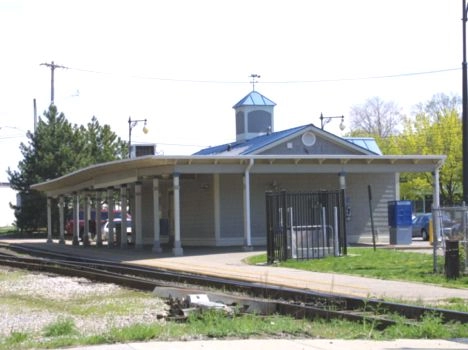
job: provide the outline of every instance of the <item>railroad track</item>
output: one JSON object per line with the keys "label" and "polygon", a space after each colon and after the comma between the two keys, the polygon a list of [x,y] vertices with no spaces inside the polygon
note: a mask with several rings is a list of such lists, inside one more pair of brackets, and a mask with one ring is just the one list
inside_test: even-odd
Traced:
{"label": "railroad track", "polygon": [[327,319],[338,318],[360,322],[373,322],[378,330],[395,324],[393,315],[397,314],[406,318],[409,324],[418,320],[427,314],[438,314],[444,322],[468,322],[468,313],[442,309],[388,302],[381,300],[336,295],[250,282],[147,267],[96,259],[91,259],[78,256],[72,256],[20,245],[0,243],[0,265],[10,266],[23,269],[49,272],[63,275],[84,277],[97,282],[105,282],[145,291],[165,290],[169,294],[196,292],[200,293],[201,288],[216,296],[217,300],[225,300],[249,307],[257,312],[276,313],[302,318],[314,319],[318,317]]}

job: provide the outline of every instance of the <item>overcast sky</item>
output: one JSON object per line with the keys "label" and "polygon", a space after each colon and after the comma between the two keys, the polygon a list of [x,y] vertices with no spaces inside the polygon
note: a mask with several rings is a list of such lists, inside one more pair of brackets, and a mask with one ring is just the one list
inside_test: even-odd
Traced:
{"label": "overcast sky", "polygon": [[[319,116],[348,116],[351,106],[361,104],[374,95],[397,104],[409,115],[414,105],[428,100],[436,93],[461,94],[462,28],[460,0],[282,0],[236,0],[98,1],[0,0],[1,61],[0,72],[0,181],[7,181],[6,168],[15,168],[21,157],[18,146],[25,138],[25,131],[33,129],[33,98],[40,117],[50,104],[50,68],[40,64],[53,62],[66,68],[55,69],[55,104],[71,123],[86,124],[94,114],[101,124],[109,124],[123,140],[128,140],[128,119],[148,119],[149,134],[144,135],[139,124],[132,132],[132,141],[156,143],[158,151],[166,154],[191,154],[200,148],[235,141],[234,104],[252,90],[249,74],[261,75],[255,89],[275,102],[275,131],[310,123],[320,125]],[[338,120],[333,120],[326,128],[340,135]]]}

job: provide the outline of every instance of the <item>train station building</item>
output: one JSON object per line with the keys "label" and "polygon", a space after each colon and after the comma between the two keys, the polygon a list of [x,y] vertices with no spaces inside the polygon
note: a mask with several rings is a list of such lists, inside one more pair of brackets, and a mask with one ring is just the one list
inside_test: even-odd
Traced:
{"label": "train station building", "polygon": [[[269,191],[286,191],[291,192],[345,190],[345,219],[349,244],[371,240],[371,210],[373,225],[380,240],[388,242],[389,233],[387,209],[388,202],[400,199],[399,176],[401,172],[429,172],[434,176],[434,204],[439,202],[439,170],[446,157],[441,155],[383,155],[374,139],[340,137],[312,124],[304,125],[281,131],[274,131],[274,111],[275,103],[256,91],[252,91],[234,105],[236,130],[235,141],[201,150],[191,156],[172,156],[148,155],[89,166],[58,178],[35,184],[32,188],[45,193],[48,198],[49,241],[58,235],[60,243],[64,243],[64,204],[70,202],[76,219],[80,211],[89,213],[91,207],[96,213],[106,209],[112,222],[112,211],[119,204],[124,219],[130,211],[132,243],[137,248],[150,245],[156,254],[168,243],[175,255],[183,255],[183,246],[240,246],[246,248],[266,244],[266,222],[265,193]],[[96,245],[102,245],[126,247],[126,220],[122,220],[120,233],[103,244],[100,225],[96,225]],[[52,232],[52,205],[59,205],[59,232]],[[73,243],[79,245],[79,226],[74,219]],[[372,207],[369,206],[368,187],[372,187]]]}

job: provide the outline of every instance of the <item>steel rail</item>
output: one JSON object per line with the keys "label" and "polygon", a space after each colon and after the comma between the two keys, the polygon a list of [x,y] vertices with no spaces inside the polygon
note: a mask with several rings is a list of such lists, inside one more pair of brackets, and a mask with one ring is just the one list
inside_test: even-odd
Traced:
{"label": "steel rail", "polygon": [[0,264],[10,264],[20,268],[27,268],[36,269],[74,276],[86,277],[92,280],[113,283],[147,291],[152,290],[157,286],[166,286],[170,285],[174,287],[190,285],[242,293],[251,297],[275,300],[277,312],[295,316],[312,318],[317,316],[327,318],[339,317],[355,321],[373,318],[384,328],[394,322],[378,315],[395,313],[412,320],[417,320],[427,314],[435,314],[440,316],[444,322],[456,321],[464,323],[468,322],[468,313],[443,309],[388,302],[378,299],[369,299],[322,293],[291,288],[280,287],[263,283],[254,283],[238,280],[187,273],[171,270],[145,267],[105,260],[87,258],[80,256],[72,256],[19,245],[4,245],[0,242],[0,247],[4,247],[21,253],[35,256],[39,255],[43,257],[41,263],[36,259],[20,257],[13,258],[7,254],[0,254]]}
{"label": "steel rail", "polygon": [[[163,286],[175,289],[181,288],[181,283],[171,284],[167,282],[132,276],[123,275],[117,272],[104,271],[96,268],[90,267],[88,263],[76,262],[66,262],[58,260],[39,260],[32,258],[26,258],[7,256],[4,254],[0,254],[0,265],[6,265],[17,268],[58,274],[73,277],[82,277],[97,282],[112,283],[139,290],[148,291],[152,291],[157,287]],[[379,315],[351,312],[347,310],[334,310],[325,308],[321,305],[318,307],[310,304],[306,304],[283,301],[279,301],[264,299],[249,299],[245,297],[231,296],[230,299],[235,300],[238,305],[247,305],[251,302],[255,304],[257,309],[266,310],[270,313],[277,313],[292,316],[296,318],[306,318],[311,319],[318,318],[331,319],[338,318],[356,322],[362,322],[366,321],[375,323],[377,329],[383,329],[396,323],[393,320],[387,319]]]}

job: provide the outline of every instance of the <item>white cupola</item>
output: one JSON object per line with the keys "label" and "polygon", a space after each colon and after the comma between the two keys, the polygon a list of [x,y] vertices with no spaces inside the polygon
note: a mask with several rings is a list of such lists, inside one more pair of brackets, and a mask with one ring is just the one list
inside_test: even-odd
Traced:
{"label": "white cupola", "polygon": [[256,91],[252,91],[237,103],[233,107],[235,111],[236,129],[236,142],[252,139],[252,138],[270,133],[274,131],[274,114],[273,109],[276,104]]}

